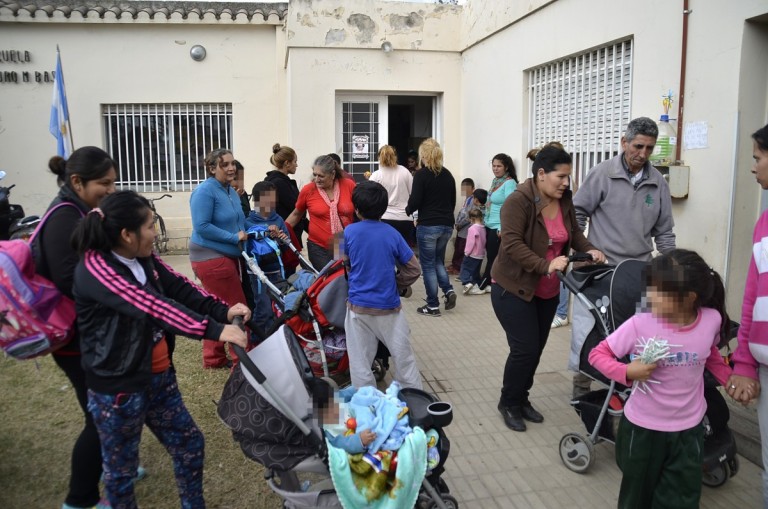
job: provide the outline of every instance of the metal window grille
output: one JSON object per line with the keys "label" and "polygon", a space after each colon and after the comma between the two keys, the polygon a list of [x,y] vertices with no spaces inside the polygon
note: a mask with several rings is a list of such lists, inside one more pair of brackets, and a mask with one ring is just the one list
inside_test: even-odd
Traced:
{"label": "metal window grille", "polygon": [[620,137],[630,119],[632,71],[632,40],[625,40],[574,56],[548,63],[528,71],[529,101],[529,139],[532,147],[538,147],[550,141],[560,141],[573,157],[573,181],[576,186],[582,182],[591,167],[620,153]]}
{"label": "metal window grille", "polygon": [[377,152],[379,144],[379,104],[375,102],[342,102],[343,138],[343,167],[358,180],[364,179],[363,174],[367,171],[373,172],[377,167]]}
{"label": "metal window grille", "polygon": [[190,190],[206,178],[204,158],[211,150],[222,147],[232,148],[232,105],[221,103],[209,104],[110,104],[102,106],[107,151],[119,165],[118,187],[132,189],[142,192],[179,191]]}

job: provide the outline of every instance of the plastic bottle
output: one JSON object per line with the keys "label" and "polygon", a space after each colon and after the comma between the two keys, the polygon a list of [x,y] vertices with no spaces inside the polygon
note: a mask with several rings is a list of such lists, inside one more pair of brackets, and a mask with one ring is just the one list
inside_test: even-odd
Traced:
{"label": "plastic bottle", "polygon": [[649,159],[656,166],[671,166],[675,161],[675,157],[677,141],[676,131],[669,121],[669,116],[663,113],[658,124],[659,132],[654,150]]}

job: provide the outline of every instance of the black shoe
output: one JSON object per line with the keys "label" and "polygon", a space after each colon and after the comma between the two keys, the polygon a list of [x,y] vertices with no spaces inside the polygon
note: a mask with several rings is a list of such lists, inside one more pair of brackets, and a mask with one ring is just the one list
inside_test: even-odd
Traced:
{"label": "black shoe", "polygon": [[523,416],[521,411],[521,407],[507,407],[499,403],[498,408],[504,419],[504,421],[507,427],[515,431],[522,432],[526,431],[526,425],[523,420]]}
{"label": "black shoe", "polygon": [[399,289],[399,293],[400,297],[408,298],[411,297],[413,292],[411,287],[409,286]]}
{"label": "black shoe", "polygon": [[445,309],[448,310],[455,308],[456,304],[457,296],[454,290],[449,290],[445,295],[444,297],[445,301]]}
{"label": "black shoe", "polygon": [[521,409],[522,418],[531,422],[536,423],[542,423],[544,420],[542,414],[537,411],[529,403],[522,406]]}
{"label": "black shoe", "polygon": [[431,308],[427,305],[417,308],[417,314],[428,316],[438,317],[442,316],[439,308]]}

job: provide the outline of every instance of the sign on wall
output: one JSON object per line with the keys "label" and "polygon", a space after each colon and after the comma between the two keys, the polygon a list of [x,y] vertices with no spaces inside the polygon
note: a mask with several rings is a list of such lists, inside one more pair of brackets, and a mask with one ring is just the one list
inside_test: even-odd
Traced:
{"label": "sign on wall", "polygon": [[28,69],[27,64],[33,64],[31,52],[27,50],[14,50],[6,49],[0,51],[0,84],[39,83],[54,83],[55,71],[43,71]]}

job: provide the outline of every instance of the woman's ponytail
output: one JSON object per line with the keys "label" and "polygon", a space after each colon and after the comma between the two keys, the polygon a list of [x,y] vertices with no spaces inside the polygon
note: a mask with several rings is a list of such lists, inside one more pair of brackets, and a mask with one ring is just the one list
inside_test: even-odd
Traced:
{"label": "woman's ponytail", "polygon": [[112,250],[119,245],[122,230],[138,233],[151,211],[149,201],[134,191],[126,190],[116,192],[105,197],[102,201],[99,208],[92,209],[80,222],[73,233],[71,241],[74,249],[81,255],[89,250],[106,251]]}

